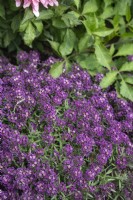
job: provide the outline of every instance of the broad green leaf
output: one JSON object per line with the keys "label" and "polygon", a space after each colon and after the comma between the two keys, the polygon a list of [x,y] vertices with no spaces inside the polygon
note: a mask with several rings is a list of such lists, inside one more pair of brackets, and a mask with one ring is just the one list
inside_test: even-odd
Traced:
{"label": "broad green leaf", "polygon": [[121,1],[117,1],[115,4],[115,8],[114,9],[115,13],[121,15],[121,16],[125,16],[126,15],[127,5],[129,5],[130,7],[131,0],[119,0]]}
{"label": "broad green leaf", "polygon": [[102,44],[98,44],[96,41],[95,48],[95,52],[97,59],[102,66],[103,64],[103,66],[108,68],[110,71],[110,65],[112,61],[112,59],[108,49],[103,45]]}
{"label": "broad green leaf", "polygon": [[119,71],[121,72],[128,71],[133,71],[133,62],[125,62],[127,63],[123,64]]}
{"label": "broad green leaf", "polygon": [[100,84],[100,85],[102,88],[106,88],[113,84],[115,82],[117,75],[118,72],[116,71],[111,71],[109,72],[108,72],[104,78],[102,80]]}
{"label": "broad green leaf", "polygon": [[32,43],[36,36],[36,32],[34,27],[31,22],[29,22],[24,34],[24,37],[23,37],[25,44],[31,47],[32,47]]}
{"label": "broad green leaf", "polygon": [[128,24],[129,26],[133,28],[133,18]]}
{"label": "broad green leaf", "polygon": [[86,33],[85,33],[83,37],[80,38],[78,45],[79,52],[81,52],[86,49],[89,45],[89,41],[91,37],[91,36]]}
{"label": "broad green leaf", "polygon": [[126,78],[125,76],[124,79],[125,82],[133,85],[133,76],[129,76],[129,73]]}
{"label": "broad green leaf", "polygon": [[120,90],[120,94],[124,97],[132,101],[133,101],[133,86],[131,85],[130,85],[123,80],[121,82]]}
{"label": "broad green leaf", "polygon": [[93,31],[95,31],[97,29],[99,24],[98,25],[98,21],[96,17],[95,16],[91,16],[86,20],[82,21],[82,22],[84,25],[86,29],[88,34],[91,35]]}
{"label": "broad green leaf", "polygon": [[117,81],[115,83],[115,89],[117,93],[117,95],[119,98],[123,98],[122,97],[120,93],[120,83],[121,82]]}
{"label": "broad green leaf", "polygon": [[[68,6],[65,4],[60,4],[56,7],[54,8],[54,12],[55,14],[54,15],[58,16],[62,16],[63,13],[67,13],[65,12],[69,9],[70,5],[70,2]],[[68,1],[67,0],[67,2],[68,2]]]}
{"label": "broad green leaf", "polygon": [[33,23],[37,30],[39,36],[42,32],[43,30],[43,25],[42,21],[34,21]]}
{"label": "broad green leaf", "polygon": [[61,19],[65,22],[65,23],[67,27],[73,27],[78,25],[82,23],[81,22],[79,19],[79,15],[80,16],[77,12],[73,11],[69,11],[71,12],[67,12],[65,15],[64,13]]}
{"label": "broad green leaf", "polygon": [[112,23],[116,31],[117,29],[118,31],[118,28],[120,21],[121,16],[117,14],[115,14],[114,19],[113,17]]}
{"label": "broad green leaf", "polygon": [[70,54],[73,50],[76,38],[76,37],[74,33],[71,29],[67,29],[64,39],[63,43],[60,45],[59,50],[61,54],[63,57]]}
{"label": "broad green leaf", "polygon": [[84,24],[84,25],[88,34],[91,35],[92,34],[92,30],[90,29],[95,29],[95,24],[93,23],[92,27],[88,20],[85,20],[81,22]]}
{"label": "broad green leaf", "polygon": [[116,55],[114,56],[121,56],[132,55],[133,53],[133,43],[126,43],[128,44],[124,44],[120,46]]}
{"label": "broad green leaf", "polygon": [[34,18],[34,14],[33,13],[30,9],[26,9],[25,12],[24,17],[21,23],[22,24],[23,24],[29,20]]}
{"label": "broad green leaf", "polygon": [[50,44],[53,49],[59,54],[59,46],[60,44],[58,42],[47,40]]}
{"label": "broad green leaf", "polygon": [[60,29],[62,29],[63,27],[63,29],[67,27],[63,20],[59,17],[60,18],[53,18],[52,21],[52,25],[57,28]]}
{"label": "broad green leaf", "polygon": [[11,30],[7,31],[6,32],[4,35],[3,41],[4,47],[7,47],[11,42],[14,38],[15,36],[12,32]]}
{"label": "broad green leaf", "polygon": [[44,10],[40,11],[39,17],[36,18],[36,21],[41,20],[46,20],[50,19],[54,16],[54,12],[52,10],[46,9],[47,10],[42,9]]}
{"label": "broad green leaf", "polygon": [[100,18],[105,19],[112,17],[114,15],[114,11],[112,6],[108,6],[105,10],[104,8],[104,12],[100,15]]}
{"label": "broad green leaf", "polygon": [[114,65],[112,66],[114,66],[119,70],[123,64],[125,64],[127,62],[127,58],[125,57],[119,57],[119,58],[114,60]]}
{"label": "broad green leaf", "polygon": [[131,18],[131,6],[130,8],[129,4],[127,4],[126,11],[126,18],[127,22],[129,22]]}
{"label": "broad green leaf", "polygon": [[98,73],[102,73],[103,68],[99,63],[96,58],[95,54],[91,54],[85,53],[86,54],[82,54],[76,57],[76,62],[80,64],[79,65],[84,69],[87,69],[92,76],[97,74]]}
{"label": "broad green leaf", "polygon": [[125,33],[121,35],[121,40],[125,39],[129,40],[128,43],[129,43],[131,39],[132,42],[133,36],[133,32],[125,32]]}
{"label": "broad green leaf", "polygon": [[98,10],[98,6],[96,0],[91,0],[87,1],[84,5],[82,14],[84,15],[84,14],[96,12]]}
{"label": "broad green leaf", "polygon": [[93,34],[98,35],[96,36],[104,37],[110,35],[114,30],[115,29],[111,29],[104,27],[102,28],[101,26],[100,28],[93,32]]}
{"label": "broad green leaf", "polygon": [[114,44],[112,44],[109,51],[111,55],[113,55],[115,51],[115,49]]}
{"label": "broad green leaf", "polygon": [[67,57],[66,56],[64,65],[67,72],[71,70],[72,63],[71,63]]}
{"label": "broad green leaf", "polygon": [[0,4],[0,18],[1,16],[4,20],[5,18],[5,10],[4,5]]}
{"label": "broad green leaf", "polygon": [[12,20],[11,27],[14,33],[18,30],[19,30],[20,25],[21,21],[21,17],[20,12],[17,16],[16,14]]}
{"label": "broad green leaf", "polygon": [[75,6],[76,4],[77,9],[79,9],[80,5],[81,1],[80,3],[81,0],[74,0]]}
{"label": "broad green leaf", "polygon": [[56,62],[56,63],[52,65],[50,71],[49,72],[53,78],[57,78],[62,74],[63,70],[63,66],[64,62]]}
{"label": "broad green leaf", "polygon": [[26,29],[29,23],[27,20],[26,22],[22,24],[21,22],[19,29],[19,32],[24,32]]}
{"label": "broad green leaf", "polygon": [[104,0],[105,6],[105,8],[112,4],[113,2],[113,0]]}

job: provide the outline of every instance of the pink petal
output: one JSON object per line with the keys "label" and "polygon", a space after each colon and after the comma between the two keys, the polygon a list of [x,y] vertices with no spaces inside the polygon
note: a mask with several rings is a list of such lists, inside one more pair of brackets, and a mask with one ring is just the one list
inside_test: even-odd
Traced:
{"label": "pink petal", "polygon": [[21,0],[16,0],[16,7],[19,7],[21,4]]}
{"label": "pink petal", "polygon": [[39,15],[39,1],[37,0],[32,0],[32,9],[35,16],[38,17]]}
{"label": "pink petal", "polygon": [[33,0],[24,0],[23,8],[26,8],[30,6],[31,5],[31,1]]}

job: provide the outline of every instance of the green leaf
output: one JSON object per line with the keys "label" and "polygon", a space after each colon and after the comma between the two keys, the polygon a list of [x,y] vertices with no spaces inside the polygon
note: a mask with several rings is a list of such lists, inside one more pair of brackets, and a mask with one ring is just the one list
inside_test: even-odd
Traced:
{"label": "green leaf", "polygon": [[64,39],[63,43],[60,45],[59,50],[61,54],[63,57],[70,54],[73,50],[76,38],[75,34],[71,29],[67,29]]}
{"label": "green leaf", "polygon": [[111,71],[109,72],[108,72],[104,78],[102,80],[100,84],[100,85],[102,88],[106,88],[113,84],[115,82],[117,75],[118,72],[116,71]]}
{"label": "green leaf", "polygon": [[18,30],[19,30],[20,25],[21,21],[21,15],[19,14],[17,15],[15,15],[12,20],[11,27],[14,33]]}
{"label": "green leaf", "polygon": [[53,78],[57,78],[62,74],[63,70],[63,66],[64,62],[58,62],[54,63],[51,67],[51,68],[49,72]]}
{"label": "green leaf", "polygon": [[85,33],[83,37],[80,38],[78,45],[79,52],[81,52],[86,49],[89,45],[89,41],[91,37],[91,36],[86,33]]}
{"label": "green leaf", "polygon": [[35,18],[34,17],[34,16],[33,12],[29,9],[26,9],[25,12],[24,17],[21,23],[22,24],[23,24],[31,19]]}
{"label": "green leaf", "polygon": [[78,56],[77,55],[76,61],[83,69],[87,69],[92,76],[97,74],[98,73],[102,73],[103,68],[99,63],[96,58],[95,54],[89,54],[88,56],[88,53],[84,53],[86,54],[82,54]]}
{"label": "green leaf", "polygon": [[86,29],[88,34],[91,35],[93,31],[95,31],[98,27],[99,26],[98,21],[96,17],[97,16],[89,16],[89,18],[86,18],[88,19],[81,22],[84,24],[84,25]]}
{"label": "green leaf", "polygon": [[114,11],[112,6],[107,7],[105,10],[104,8],[104,12],[100,15],[100,18],[105,19],[112,17],[114,15]]}
{"label": "green leaf", "polygon": [[5,11],[4,4],[3,6],[0,2],[0,18],[1,16],[4,20],[5,18]]}
{"label": "green leaf", "polygon": [[31,47],[32,47],[32,43],[36,36],[36,32],[34,27],[31,22],[29,22],[25,32],[24,35],[23,39],[24,39],[25,44]]}
{"label": "green leaf", "polygon": [[103,45],[96,42],[95,47],[95,52],[97,59],[101,65],[105,66],[106,67],[110,70],[110,65],[112,61],[112,59],[108,49]]}
{"label": "green leaf", "polygon": [[112,23],[116,31],[118,30],[118,27],[120,22],[121,16],[117,14],[115,14],[114,19],[113,17]]}
{"label": "green leaf", "polygon": [[24,32],[26,29],[29,23],[27,20],[26,22],[22,24],[21,22],[19,29],[19,32]]}
{"label": "green leaf", "polygon": [[119,58],[114,60],[114,65],[112,66],[114,66],[119,70],[121,66],[127,62],[127,58],[125,57],[119,57]]}
{"label": "green leaf", "polygon": [[124,80],[125,82],[133,85],[133,76],[126,75],[128,76],[124,77]]}
{"label": "green leaf", "polygon": [[131,0],[119,0],[121,1],[117,1],[115,4],[115,8],[114,9],[115,13],[121,15],[121,16],[125,16],[126,15],[127,5],[129,5],[130,7]]}
{"label": "green leaf", "polygon": [[69,4],[69,6],[65,5],[67,4],[62,5],[64,4],[59,4],[58,6],[54,8],[54,12],[56,16],[62,16],[62,14],[66,12],[69,8],[70,7],[70,3],[67,1]]}
{"label": "green leaf", "polygon": [[104,27],[102,28],[101,26],[100,28],[93,32],[93,34],[98,35],[96,36],[104,37],[110,35],[114,30],[115,29],[111,29]]}
{"label": "green leaf", "polygon": [[131,6],[130,8],[129,4],[127,4],[126,11],[126,18],[127,22],[129,22],[131,18]]}
{"label": "green leaf", "polygon": [[39,15],[40,16],[36,18],[36,21],[41,20],[46,20],[50,19],[54,16],[54,12],[52,10],[46,9],[47,10],[42,10]]}
{"label": "green leaf", "polygon": [[117,93],[118,98],[122,98],[121,94],[120,93],[120,83],[121,82],[117,81],[115,83],[115,89]]}
{"label": "green leaf", "polygon": [[87,1],[84,5],[84,6],[82,14],[84,15],[84,14],[96,12],[98,10],[98,6],[96,0],[91,0]]}
{"label": "green leaf", "polygon": [[105,8],[112,4],[113,2],[113,0],[104,0],[105,6]]}
{"label": "green leaf", "polygon": [[38,34],[35,34],[39,36],[41,34],[43,30],[43,25],[42,21],[34,21],[33,23],[37,30]]}
{"label": "green leaf", "polygon": [[133,101],[133,86],[130,85],[123,80],[121,82],[120,90],[120,94],[124,97],[132,101]]}
{"label": "green leaf", "polygon": [[59,54],[59,46],[60,44],[58,42],[47,40],[50,44],[53,49]]}
{"label": "green leaf", "polygon": [[78,25],[81,24],[81,21],[78,19],[80,15],[76,12],[74,11],[69,11],[71,12],[67,12],[65,15],[64,13],[61,19],[65,22],[65,23],[67,27],[73,27]]}
{"label": "green leaf", "polygon": [[115,51],[115,49],[114,44],[112,44],[109,51],[111,55],[113,55]]}
{"label": "green leaf", "polygon": [[123,64],[119,71],[121,72],[126,71],[133,71],[133,62],[125,62],[127,63]]}
{"label": "green leaf", "polygon": [[3,41],[4,45],[4,47],[7,47],[11,42],[14,38],[15,36],[12,32],[11,30],[8,30],[4,35]]}
{"label": "green leaf", "polygon": [[67,72],[71,70],[72,63],[71,63],[67,57],[66,56],[64,65]]}
{"label": "green leaf", "polygon": [[132,55],[133,53],[133,43],[126,43],[128,44],[124,44],[120,46],[116,55],[114,56],[121,56]]}
{"label": "green leaf", "polygon": [[63,27],[63,29],[67,27],[63,20],[59,17],[60,18],[53,18],[52,21],[52,25],[57,28],[60,29],[62,29]]}
{"label": "green leaf", "polygon": [[80,3],[80,0],[74,0],[75,6],[76,4],[77,9],[79,9],[81,1]]}

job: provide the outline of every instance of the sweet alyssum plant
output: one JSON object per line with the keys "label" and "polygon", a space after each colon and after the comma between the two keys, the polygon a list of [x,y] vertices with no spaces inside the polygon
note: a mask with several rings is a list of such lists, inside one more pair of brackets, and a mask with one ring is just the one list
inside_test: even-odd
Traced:
{"label": "sweet alyssum plant", "polygon": [[19,199],[22,200],[57,200],[61,199],[66,200],[75,200],[132,199],[132,176],[130,172],[132,168],[131,158],[133,151],[132,137],[133,123],[133,104],[124,100],[118,98],[115,91],[109,88],[103,92],[98,85],[103,76],[100,74],[93,80],[88,73],[75,64],[72,68],[72,71],[68,73],[64,72],[59,78],[55,79],[48,74],[52,64],[59,61],[51,56],[46,62],[41,61],[37,52],[31,51],[29,54],[25,52],[20,52],[17,57],[18,65],[16,66],[12,64],[4,57],[0,57],[0,128],[0,199],[13,200]]}
{"label": "sweet alyssum plant", "polygon": [[[118,94],[127,99],[133,100],[133,90],[132,75],[129,79],[129,73],[132,74],[133,69],[133,65],[131,62],[127,62],[126,56],[133,55],[133,1],[131,0],[87,0],[43,0],[26,0],[22,1],[18,0],[0,0],[0,48],[8,48],[9,52],[25,48],[25,45],[39,50],[46,54],[51,55],[51,51],[63,60],[52,67],[56,70],[56,76],[61,74],[64,63],[68,69],[71,67],[71,63],[76,62],[83,68],[89,71],[92,76],[102,72],[102,73],[107,74],[107,78],[104,79],[105,84],[103,87],[114,84]],[[123,71],[122,71],[121,75],[114,71],[114,67],[118,72],[121,67]],[[3,53],[4,49],[0,52]]]}

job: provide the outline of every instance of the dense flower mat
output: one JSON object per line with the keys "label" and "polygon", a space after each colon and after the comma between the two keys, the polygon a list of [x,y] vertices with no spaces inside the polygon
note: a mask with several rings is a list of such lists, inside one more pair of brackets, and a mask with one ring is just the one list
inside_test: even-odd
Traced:
{"label": "dense flower mat", "polygon": [[85,200],[94,199],[98,200],[113,199],[116,195],[120,199],[132,200],[132,183],[126,185],[126,180],[130,174],[129,160],[133,152],[133,147],[131,135],[133,131],[133,104],[124,100],[118,98],[115,92],[111,88],[103,92],[98,84],[103,75],[97,75],[93,81],[87,72],[82,70],[78,66],[74,65],[72,71],[67,74],[65,74],[54,80],[48,73],[49,68],[52,63],[56,62],[56,59],[51,57],[46,62],[41,62],[37,52],[31,51],[29,54],[25,52],[20,52],[17,57],[19,65],[14,67],[6,58],[0,58],[0,121],[0,199],[15,200],[42,200],[46,199],[57,200]]}

